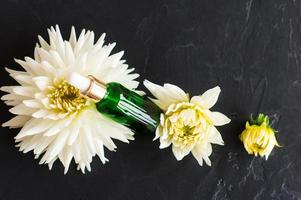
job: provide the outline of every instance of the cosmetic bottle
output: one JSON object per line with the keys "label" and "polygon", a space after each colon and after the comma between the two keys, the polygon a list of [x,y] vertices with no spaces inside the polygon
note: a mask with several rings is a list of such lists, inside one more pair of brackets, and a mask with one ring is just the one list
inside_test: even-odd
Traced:
{"label": "cosmetic bottle", "polygon": [[70,74],[68,82],[80,90],[82,94],[94,100],[98,111],[105,116],[132,129],[135,132],[149,132],[154,133],[159,122],[160,118],[161,109],[146,97],[140,95],[130,90],[118,83],[112,82],[105,84],[98,80],[94,77],[90,75],[86,77],[74,72]]}

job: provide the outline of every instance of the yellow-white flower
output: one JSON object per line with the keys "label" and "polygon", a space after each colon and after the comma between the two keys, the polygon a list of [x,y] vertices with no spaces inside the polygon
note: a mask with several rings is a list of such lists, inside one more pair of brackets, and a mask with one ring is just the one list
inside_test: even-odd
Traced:
{"label": "yellow-white flower", "polygon": [[93,102],[80,94],[79,90],[69,84],[66,80],[66,78],[70,72],[77,72],[83,75],[92,75],[104,82],[118,82],[130,89],[134,89],[138,86],[138,82],[134,80],[140,75],[131,73],[134,69],[125,64],[125,60],[120,60],[124,53],[121,52],[111,55],[110,54],[116,43],[104,45],[105,33],[94,43],[94,32],[82,30],[77,39],[74,27],[72,27],[69,41],[63,40],[58,25],[55,28],[51,27],[48,31],[50,43],[48,43],[40,36],[38,37],[39,41],[34,50],[34,59],[26,56],[24,61],[16,59],[16,62],[22,66],[25,71],[17,71],[10,69],[6,69],[9,73],[18,83],[18,85],[12,86],[5,86],[0,89],[8,93],[2,97],[6,104],[13,107],[9,111],[17,116],[2,125],[14,128],[23,128],[15,138],[21,151],[26,152],[33,151],[36,158],[42,156],[39,164],[48,164],[50,170],[54,162],[59,159],[64,166],[66,173],[73,158],[78,167],[84,173],[86,168],[89,172],[92,159],[96,154],[104,164],[107,160],[104,155],[104,146],[112,151],[116,148],[112,138],[128,143],[130,139],[133,140],[133,132],[129,129],[104,117],[97,111]]}
{"label": "yellow-white flower", "polygon": [[274,147],[275,146],[281,147],[280,146],[277,141],[275,135],[275,130],[269,126],[269,117],[261,113],[261,115],[260,113],[256,119],[253,119],[252,115],[249,123],[247,120],[245,130],[243,131],[239,137],[240,139],[243,143],[245,148],[249,155],[250,154],[254,154],[256,157],[258,154],[262,157],[266,156],[265,157],[266,161]]}
{"label": "yellow-white flower", "polygon": [[156,130],[156,136],[154,140],[160,138],[160,149],[165,148],[171,145],[173,153],[177,160],[180,160],[191,152],[201,166],[202,166],[204,160],[207,165],[211,166],[211,162],[209,158],[212,152],[212,148],[211,144],[223,145],[224,143],[219,131],[214,126],[220,126],[229,123],[230,119],[221,113],[209,111],[210,109],[217,101],[221,89],[218,86],[211,89],[199,96],[195,96],[190,99],[188,95],[183,90],[176,86],[171,84],[164,84],[163,87],[152,83],[148,81],[144,81],[144,84],[156,99],[151,100],[162,109],[164,113],[161,112],[160,123]]}

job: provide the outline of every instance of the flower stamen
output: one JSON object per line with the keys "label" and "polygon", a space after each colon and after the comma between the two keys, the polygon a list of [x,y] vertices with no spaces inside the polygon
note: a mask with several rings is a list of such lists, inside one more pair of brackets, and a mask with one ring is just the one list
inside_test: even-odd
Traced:
{"label": "flower stamen", "polygon": [[73,113],[79,111],[88,105],[88,98],[87,98],[80,93],[79,89],[78,89],[71,85],[65,80],[59,80],[61,81],[54,82],[54,84],[53,85],[48,87],[48,94],[47,96],[49,100],[50,106],[51,108],[57,112],[64,113]]}

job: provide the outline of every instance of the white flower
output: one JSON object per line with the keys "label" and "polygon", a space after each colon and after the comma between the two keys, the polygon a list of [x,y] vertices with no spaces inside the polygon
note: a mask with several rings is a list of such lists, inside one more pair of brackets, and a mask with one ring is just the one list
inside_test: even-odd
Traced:
{"label": "white flower", "polygon": [[6,104],[13,107],[9,111],[17,116],[2,125],[14,128],[19,128],[23,127],[16,137],[17,146],[25,153],[33,150],[36,158],[42,155],[40,164],[48,164],[50,170],[54,162],[58,159],[63,163],[66,173],[73,158],[79,169],[84,173],[86,168],[90,172],[90,164],[94,156],[97,154],[104,164],[107,160],[104,155],[104,146],[113,152],[116,147],[112,139],[117,139],[127,143],[133,139],[133,132],[129,129],[104,117],[97,111],[93,102],[80,94],[79,90],[69,84],[66,80],[66,78],[70,72],[77,72],[83,75],[92,75],[104,82],[118,82],[130,89],[134,89],[138,86],[138,82],[134,80],[140,75],[131,73],[134,69],[129,69],[124,60],[120,60],[124,53],[122,52],[111,55],[110,54],[116,43],[104,45],[105,33],[94,43],[94,32],[82,30],[81,34],[76,39],[75,29],[72,27],[69,41],[63,40],[58,25],[55,28],[51,27],[48,31],[50,43],[48,43],[40,36],[34,52],[34,59],[25,56],[25,61],[16,59],[16,62],[22,66],[25,71],[18,71],[6,69],[9,73],[19,84],[15,86],[5,86],[0,89],[8,93],[2,97]]}
{"label": "white flower", "polygon": [[217,101],[221,89],[218,86],[207,91],[200,96],[195,96],[190,99],[186,93],[183,90],[176,86],[171,84],[164,84],[163,87],[152,83],[148,81],[144,81],[144,84],[147,88],[156,98],[151,100],[162,109],[164,113],[161,113],[160,122],[159,126],[157,127],[155,139],[160,139],[160,149],[168,147],[172,144],[172,151],[177,160],[180,160],[191,152],[201,166],[202,166],[204,160],[207,165],[211,166],[211,162],[209,158],[212,152],[211,144],[216,144],[223,145],[224,143],[222,138],[215,126],[221,126],[230,122],[230,119],[221,113],[209,111],[210,109]]}

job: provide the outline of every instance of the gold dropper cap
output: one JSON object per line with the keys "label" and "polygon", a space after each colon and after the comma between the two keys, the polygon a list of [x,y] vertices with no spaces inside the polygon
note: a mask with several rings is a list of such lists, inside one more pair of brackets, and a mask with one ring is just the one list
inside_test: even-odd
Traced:
{"label": "gold dropper cap", "polygon": [[80,90],[81,94],[82,94],[96,101],[102,100],[101,99],[105,96],[106,92],[106,84],[102,82],[93,76],[92,75],[84,76],[76,72],[73,72],[69,74],[68,78],[68,82],[72,85]]}
{"label": "gold dropper cap", "polygon": [[87,89],[82,93],[88,97],[94,99],[95,101],[99,101],[100,100],[105,96],[106,92],[106,84],[102,82],[93,76],[91,75],[89,75],[86,77],[90,79],[90,83]]}

